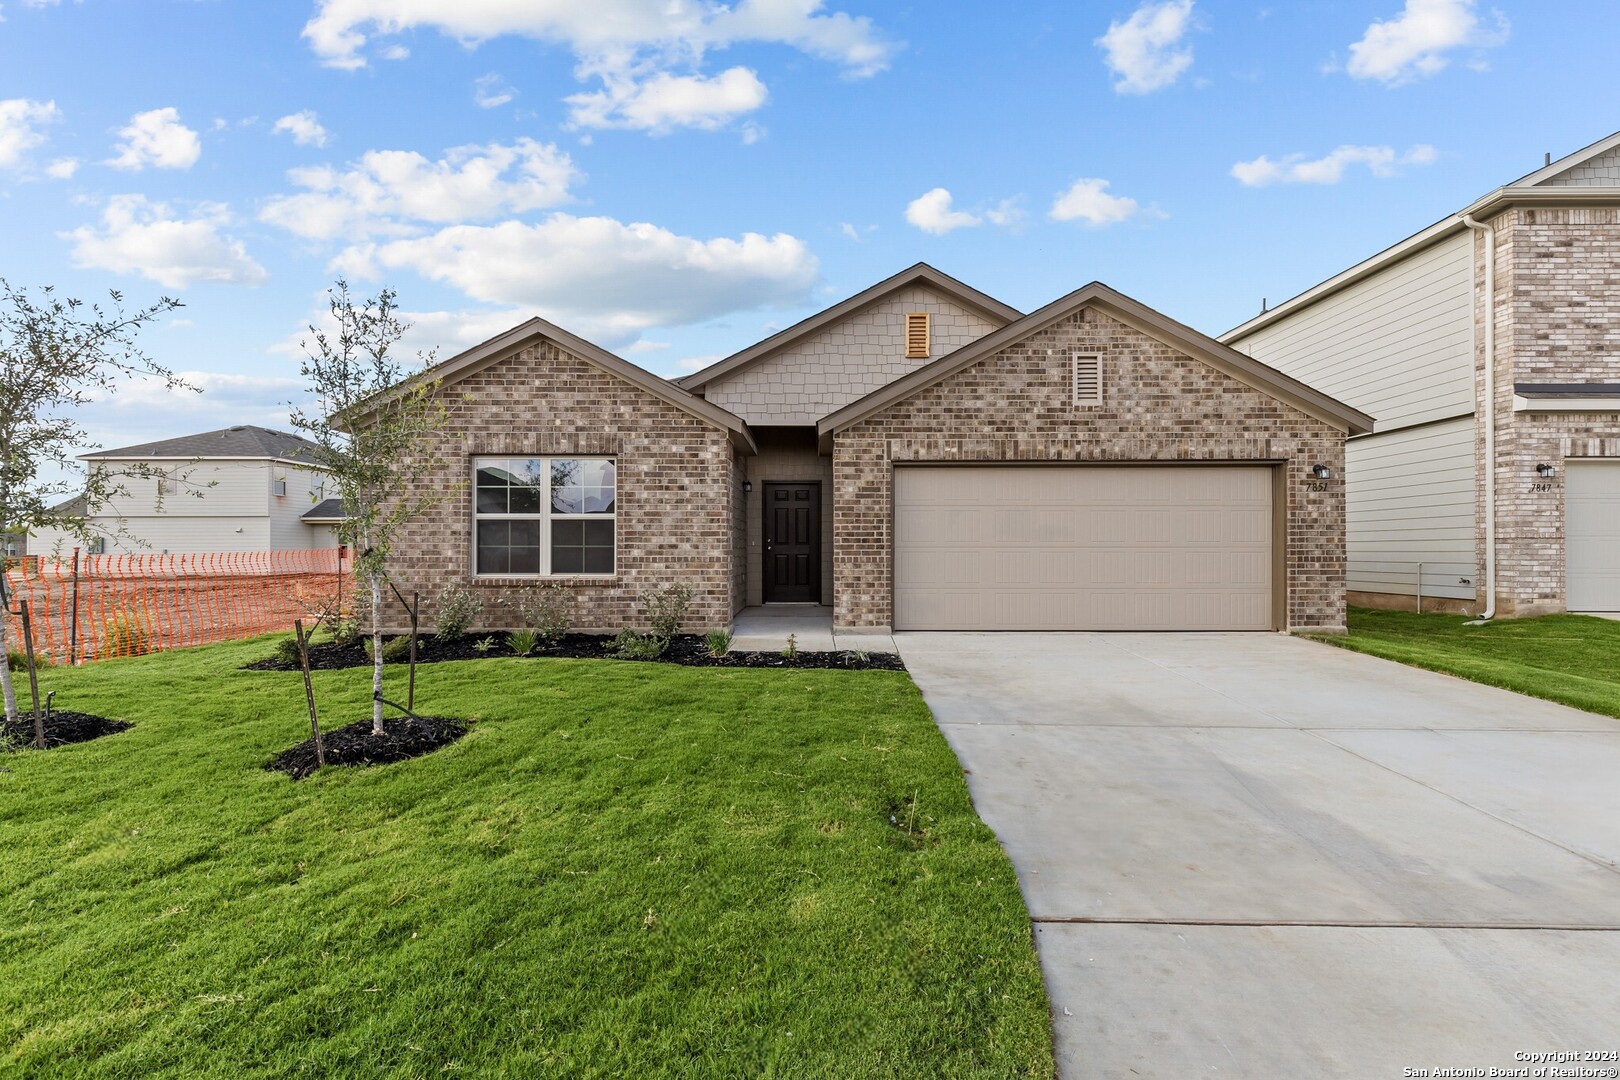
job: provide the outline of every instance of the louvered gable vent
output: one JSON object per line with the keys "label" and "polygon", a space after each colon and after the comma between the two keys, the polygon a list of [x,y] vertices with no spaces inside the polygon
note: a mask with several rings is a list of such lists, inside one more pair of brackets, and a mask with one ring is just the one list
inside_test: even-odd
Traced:
{"label": "louvered gable vent", "polygon": [[907,313],[906,318],[905,358],[927,359],[930,355],[929,324],[930,315],[924,311],[920,313]]}
{"label": "louvered gable vent", "polygon": [[1073,359],[1073,393],[1075,405],[1101,405],[1103,400],[1101,357],[1095,354],[1076,354]]}

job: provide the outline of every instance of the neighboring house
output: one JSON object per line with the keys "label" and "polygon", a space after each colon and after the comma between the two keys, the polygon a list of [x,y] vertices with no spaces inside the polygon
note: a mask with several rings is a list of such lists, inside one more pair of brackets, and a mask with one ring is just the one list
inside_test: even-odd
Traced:
{"label": "neighboring house", "polygon": [[1426,606],[1509,615],[1570,611],[1620,611],[1620,133],[1496,190],[1423,231],[1233,329],[1221,341],[1376,416],[1375,432],[1352,440],[1347,447],[1348,585],[1352,602],[1409,608],[1415,604],[1419,563]]}
{"label": "neighboring house", "polygon": [[296,435],[243,424],[221,430],[84,455],[79,459],[116,473],[138,464],[164,475],[130,475],[117,482],[127,490],[88,519],[96,538],[88,543],[63,533],[44,529],[29,538],[29,551],[36,555],[65,554],[78,545],[85,554],[232,552],[324,548],[338,546],[331,523],[306,521],[304,515],[324,500],[325,472],[311,464],[314,444]]}
{"label": "neighboring house", "polygon": [[8,534],[3,537],[3,551],[5,556],[9,558],[21,557],[27,554],[27,535],[20,534]]}
{"label": "neighboring house", "polygon": [[577,602],[576,627],[603,630],[644,623],[641,599],[649,589],[681,581],[694,588],[690,627],[724,627],[746,604],[829,604],[836,627],[907,629],[1342,629],[1344,625],[1342,456],[1345,436],[1370,430],[1369,417],[1096,283],[1027,315],[921,264],[678,383],[664,380],[542,319],[533,319],[433,368],[449,420],[436,450],[445,465],[412,480],[424,491],[456,493],[407,526],[398,545],[400,575],[428,595],[453,582],[484,598],[486,626],[511,625],[512,608],[495,603],[507,590],[544,581],[568,585]]}

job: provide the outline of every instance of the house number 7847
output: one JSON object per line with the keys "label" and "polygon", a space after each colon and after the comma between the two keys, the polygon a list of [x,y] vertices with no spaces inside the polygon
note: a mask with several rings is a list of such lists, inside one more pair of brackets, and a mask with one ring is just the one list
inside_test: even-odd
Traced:
{"label": "house number 7847", "polygon": [[1533,493],[1551,492],[1553,488],[1553,484],[1546,482],[1534,482],[1529,485],[1528,490]]}

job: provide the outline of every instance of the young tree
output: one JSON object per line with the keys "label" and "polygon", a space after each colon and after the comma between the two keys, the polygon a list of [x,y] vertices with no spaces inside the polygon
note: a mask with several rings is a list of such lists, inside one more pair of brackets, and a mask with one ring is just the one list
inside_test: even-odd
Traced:
{"label": "young tree", "polygon": [[319,448],[312,455],[343,502],[345,518],[337,533],[355,552],[355,574],[368,591],[373,647],[373,734],[384,734],[382,693],[384,664],[382,621],[385,586],[392,580],[390,562],[398,532],[407,522],[444,497],[445,493],[411,486],[410,481],[439,464],[432,438],[442,426],[445,410],[436,395],[437,383],[422,376],[432,362],[432,354],[418,356],[418,369],[409,372],[391,351],[410,327],[399,319],[393,290],[383,289],[375,298],[355,300],[345,280],[339,279],[329,291],[330,327],[309,326],[314,345],[306,341],[301,369],[315,402],[311,410],[294,408],[290,421]]}
{"label": "young tree", "polygon": [[[89,540],[88,518],[115,497],[129,494],[123,481],[152,471],[137,465],[113,470],[99,464],[86,469],[73,457],[74,451],[94,447],[76,415],[94,400],[116,392],[121,381],[142,377],[154,378],[170,388],[192,389],[168,369],[151,360],[135,345],[138,330],[182,304],[168,297],[133,311],[126,311],[120,294],[112,291],[108,308],[59,296],[49,286],[31,293],[0,278],[0,536],[52,528]],[[7,723],[16,724],[19,713],[9,665],[0,663],[0,685]],[[0,653],[8,649],[6,619],[0,615]],[[9,611],[11,597],[2,597]]]}

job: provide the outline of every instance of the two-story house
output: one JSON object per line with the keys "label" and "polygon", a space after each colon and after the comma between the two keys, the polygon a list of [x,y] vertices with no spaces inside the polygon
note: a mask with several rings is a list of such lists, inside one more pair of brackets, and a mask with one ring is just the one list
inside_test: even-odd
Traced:
{"label": "two-story house", "polygon": [[29,554],[47,556],[80,547],[86,554],[231,552],[314,549],[337,546],[331,503],[325,501],[325,472],[311,464],[313,444],[297,435],[251,425],[240,426],[83,455],[79,459],[117,474],[122,493],[88,517],[95,537],[89,544],[57,531],[41,531],[28,537]]}
{"label": "two-story house", "polygon": [[1426,608],[1510,616],[1559,612],[1620,612],[1620,138],[1620,132],[1488,193],[1466,208],[1221,335],[1222,342],[1373,415],[1376,428],[1346,445],[1347,582],[1351,603],[1412,607],[1420,584]]}

